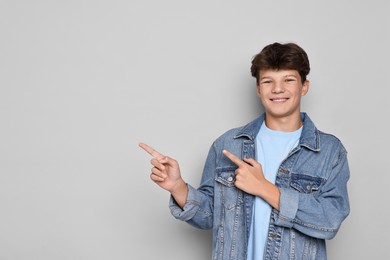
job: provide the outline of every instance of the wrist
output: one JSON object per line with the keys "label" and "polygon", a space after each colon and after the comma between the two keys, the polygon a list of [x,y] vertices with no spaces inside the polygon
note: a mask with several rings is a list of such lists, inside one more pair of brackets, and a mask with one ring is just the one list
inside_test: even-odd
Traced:
{"label": "wrist", "polygon": [[171,194],[174,199],[179,206],[183,209],[186,203],[187,199],[188,191],[188,187],[186,183],[185,183],[183,179],[180,179],[173,187],[170,191]]}
{"label": "wrist", "polygon": [[278,187],[272,183],[268,181],[266,181],[265,183],[264,181],[262,188],[260,192],[261,193],[260,197],[263,199],[274,208],[278,210],[280,209],[280,191]]}
{"label": "wrist", "polygon": [[169,192],[175,197],[180,196],[182,194],[186,194],[188,189],[187,184],[183,181],[185,180],[181,179],[177,181],[177,182],[172,188]]}

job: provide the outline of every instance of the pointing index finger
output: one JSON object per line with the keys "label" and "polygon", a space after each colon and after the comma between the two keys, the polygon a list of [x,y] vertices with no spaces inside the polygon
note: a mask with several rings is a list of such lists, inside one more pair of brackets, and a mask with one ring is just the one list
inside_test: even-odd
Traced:
{"label": "pointing index finger", "polygon": [[245,163],[236,156],[230,152],[226,150],[223,150],[223,154],[229,158],[233,163],[240,167],[240,166],[244,164]]}
{"label": "pointing index finger", "polygon": [[143,143],[140,143],[139,146],[148,153],[152,156],[157,159],[162,159],[160,158],[166,157],[164,155],[156,151],[156,150],[149,146]]}

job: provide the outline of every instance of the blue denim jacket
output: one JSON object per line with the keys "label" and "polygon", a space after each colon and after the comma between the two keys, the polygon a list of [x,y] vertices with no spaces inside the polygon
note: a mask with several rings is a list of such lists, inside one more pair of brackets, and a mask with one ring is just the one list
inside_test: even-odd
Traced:
{"label": "blue denim jacket", "polygon": [[[326,259],[326,252],[325,239],[330,239],[335,236],[342,222],[349,213],[349,205],[347,189],[347,182],[349,178],[349,171],[346,150],[336,137],[319,131],[305,113],[301,113],[303,124],[302,134],[298,145],[281,164],[277,172],[276,183],[280,190],[280,211],[273,209],[271,214],[267,241],[265,247],[264,259]],[[241,157],[256,158],[255,138],[266,115],[262,116],[243,127],[230,130],[217,139],[211,147],[205,165],[200,185],[197,190],[188,184],[189,191],[186,203],[182,210],[171,197],[170,212],[178,219],[183,220],[197,228],[206,229],[213,228],[213,249],[212,256],[214,260],[246,260],[247,248],[254,196],[235,188],[235,170],[237,166],[221,153],[224,148]]]}

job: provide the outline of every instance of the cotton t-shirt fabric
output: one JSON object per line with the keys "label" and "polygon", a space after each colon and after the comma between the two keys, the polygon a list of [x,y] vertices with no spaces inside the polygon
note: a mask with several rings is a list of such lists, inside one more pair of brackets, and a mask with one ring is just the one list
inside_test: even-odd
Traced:
{"label": "cotton t-shirt fabric", "polygon": [[[298,145],[302,130],[302,128],[292,132],[284,132],[272,130],[267,127],[264,122],[262,125],[256,138],[256,145],[257,150],[256,159],[262,166],[263,173],[265,178],[272,183],[275,184],[276,174],[281,162],[287,157],[291,150]],[[253,206],[252,222],[249,236],[247,260],[258,260],[263,259],[265,245],[268,233],[269,221],[272,208],[269,204],[259,197],[256,197]]]}

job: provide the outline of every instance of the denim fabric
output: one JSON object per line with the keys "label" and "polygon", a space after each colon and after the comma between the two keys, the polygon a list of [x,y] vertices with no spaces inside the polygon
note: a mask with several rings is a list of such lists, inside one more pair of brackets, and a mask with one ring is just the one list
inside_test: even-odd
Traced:
{"label": "denim fabric", "polygon": [[[326,251],[325,240],[333,238],[336,234],[342,222],[349,213],[349,205],[347,189],[347,182],[349,178],[349,173],[346,150],[336,137],[319,131],[305,113],[301,113],[303,124],[302,134],[298,145],[281,164],[278,170],[275,183],[279,188],[281,193],[280,202],[280,211],[273,209],[271,215],[267,241],[264,253],[264,259],[326,259]],[[200,185],[197,190],[188,184],[189,191],[186,203],[182,210],[171,197],[170,204],[170,209],[173,216],[201,229],[213,229],[213,245],[212,260],[242,260],[246,258],[248,240],[254,197],[240,190],[235,187],[235,170],[237,166],[221,153],[224,148],[242,158],[247,157],[256,158],[255,139],[265,116],[265,114],[243,127],[230,130],[217,139],[211,147],[205,165]]]}

